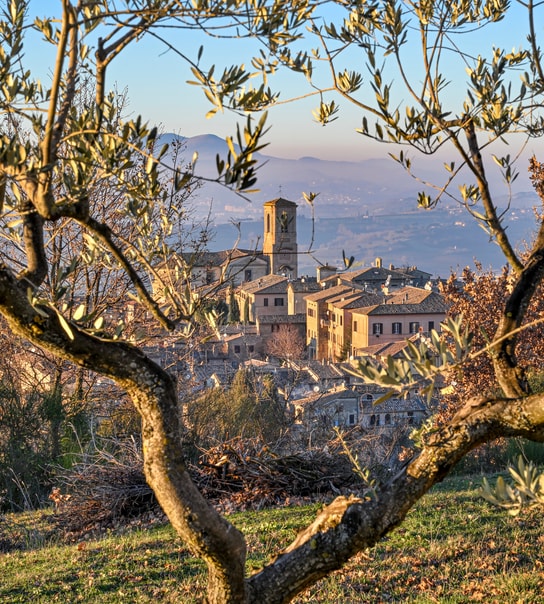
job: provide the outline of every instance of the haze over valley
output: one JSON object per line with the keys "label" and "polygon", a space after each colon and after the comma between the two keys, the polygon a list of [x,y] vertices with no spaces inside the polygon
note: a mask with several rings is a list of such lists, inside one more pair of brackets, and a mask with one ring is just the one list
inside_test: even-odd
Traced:
{"label": "haze over valley", "polygon": [[[309,157],[293,160],[259,155],[259,161],[265,163],[259,170],[258,193],[250,195],[248,202],[216,184],[206,184],[195,195],[196,214],[203,217],[210,209],[215,231],[210,250],[228,249],[236,241],[237,229],[232,223],[239,224],[241,235],[239,247],[260,249],[262,245],[263,216],[262,203],[280,196],[298,203],[299,274],[315,275],[316,263],[327,263],[342,268],[342,251],[355,257],[355,267],[372,265],[376,257],[381,257],[386,265],[415,266],[444,278],[452,271],[478,261],[497,270],[505,263],[497,245],[489,243],[489,237],[456,201],[445,196],[437,207],[431,210],[417,208],[417,193],[425,187],[406,173],[401,166],[389,158],[364,160],[359,162],[327,161]],[[513,240],[521,243],[530,238],[534,226],[534,212],[538,199],[525,175],[521,173],[504,221]],[[190,158],[195,150],[199,152],[196,173],[209,177],[215,177],[216,154],[226,155],[226,146],[223,140],[213,135],[204,135],[185,139],[184,157]],[[439,160],[424,159],[420,166],[415,162],[415,171],[422,167],[425,180],[435,183],[443,182],[446,174]],[[492,183],[499,203],[506,210],[508,200],[499,173],[495,172]],[[320,193],[315,202],[315,223],[313,244],[310,249],[312,238],[311,209],[302,196],[303,191]],[[164,135],[166,141],[175,135]]]}

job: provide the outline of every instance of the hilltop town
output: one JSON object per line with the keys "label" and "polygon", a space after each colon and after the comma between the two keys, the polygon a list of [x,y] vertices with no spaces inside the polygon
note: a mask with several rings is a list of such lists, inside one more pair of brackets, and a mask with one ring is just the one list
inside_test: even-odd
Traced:
{"label": "hilltop town", "polygon": [[375,385],[366,385],[356,370],[361,359],[401,355],[408,340],[416,341],[439,329],[446,315],[446,306],[432,274],[416,267],[383,266],[382,259],[377,257],[373,266],[353,270],[322,264],[316,266],[316,275],[300,275],[298,269],[297,204],[280,197],[263,204],[263,250],[233,249],[202,253],[191,258],[189,270],[179,287],[189,285],[198,296],[214,299],[222,314],[216,329],[205,338],[187,341],[175,335],[155,338],[152,346],[146,346],[146,352],[179,374],[195,394],[210,388],[227,389],[239,369],[250,370],[255,377],[272,376],[279,396],[286,402],[294,424],[308,428],[326,420],[332,426],[382,428],[419,424],[429,412],[416,388],[406,398],[392,398],[378,408],[373,403],[385,393]]}

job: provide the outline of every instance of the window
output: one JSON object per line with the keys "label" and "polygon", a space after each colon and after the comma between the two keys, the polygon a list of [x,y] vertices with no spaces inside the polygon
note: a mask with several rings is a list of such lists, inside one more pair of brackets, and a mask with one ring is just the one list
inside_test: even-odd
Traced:
{"label": "window", "polygon": [[435,327],[434,321],[429,321],[428,324],[428,332],[429,332],[436,328]]}
{"label": "window", "polygon": [[381,323],[374,323],[372,327],[373,327],[373,332],[372,330],[373,335],[377,336],[383,333],[383,324]]}
{"label": "window", "polygon": [[358,322],[355,320],[353,323],[353,331],[356,332],[358,331]]}
{"label": "window", "polygon": [[264,306],[264,307],[268,307],[269,303],[269,302],[268,298],[264,298],[263,302]]}
{"label": "window", "polygon": [[266,217],[266,232],[269,233],[271,231],[270,226],[270,214],[268,213]]}
{"label": "window", "polygon": [[375,415],[371,415],[370,420],[370,425],[372,426],[376,425],[376,417]]}
{"label": "window", "polygon": [[244,273],[244,277],[245,281],[251,281],[252,279],[252,270],[250,269],[246,269]]}
{"label": "window", "polygon": [[254,345],[249,345],[248,348],[248,352],[250,353],[254,353],[255,347],[254,349]]}
{"label": "window", "polygon": [[390,425],[391,423],[391,416],[388,412],[386,415],[385,413],[385,423],[386,425]]}
{"label": "window", "polygon": [[284,299],[282,298],[275,298],[274,301],[274,306],[278,307],[279,306],[284,306]]}
{"label": "window", "polygon": [[313,308],[308,308],[307,311],[307,315],[310,317],[315,317],[315,312]]}
{"label": "window", "polygon": [[402,323],[400,322],[394,322],[392,325],[392,332],[394,335],[398,335],[402,334]]}
{"label": "window", "polygon": [[234,348],[234,352],[235,354],[239,354],[241,351],[241,349],[239,345],[235,345]]}
{"label": "window", "polygon": [[341,327],[343,324],[343,316],[341,315],[339,315],[339,321]]}
{"label": "window", "polygon": [[419,328],[420,326],[419,322],[410,322],[409,326],[409,330],[410,334],[414,334],[419,332]]}
{"label": "window", "polygon": [[407,414],[408,420],[408,424],[412,425],[414,422],[414,414],[412,411],[408,411]]}
{"label": "window", "polygon": [[355,423],[355,414],[349,414],[349,420],[348,418],[349,425],[354,425]]}

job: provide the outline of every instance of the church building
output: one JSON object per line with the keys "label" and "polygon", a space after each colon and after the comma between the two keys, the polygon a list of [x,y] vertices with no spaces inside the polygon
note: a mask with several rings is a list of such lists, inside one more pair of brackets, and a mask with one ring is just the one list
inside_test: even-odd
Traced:
{"label": "church building", "polygon": [[188,253],[170,256],[169,260],[156,268],[158,278],[154,283],[155,292],[160,292],[166,285],[171,286],[175,283],[177,287],[189,282],[193,288],[213,287],[219,284],[226,285],[236,288],[244,284],[274,275],[285,277],[289,281],[298,279],[298,255],[296,213],[297,204],[280,197],[264,203],[263,250],[234,248],[229,250]]}

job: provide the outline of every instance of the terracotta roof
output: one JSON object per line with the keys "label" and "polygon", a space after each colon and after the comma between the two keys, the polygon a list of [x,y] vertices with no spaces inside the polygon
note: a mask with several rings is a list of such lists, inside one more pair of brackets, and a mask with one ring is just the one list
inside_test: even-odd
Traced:
{"label": "terracotta roof", "polygon": [[313,379],[318,381],[325,380],[339,380],[346,376],[335,364],[324,364],[316,360],[304,360],[306,361],[292,362],[291,365],[295,370],[302,371],[307,371]]}
{"label": "terracotta roof", "polygon": [[[366,400],[364,396],[361,399],[362,413],[366,415],[370,414],[379,413],[381,414],[389,412],[407,412],[409,411],[423,413],[427,413],[427,408],[419,396],[412,396],[408,399],[400,398],[392,398],[382,402],[378,405],[374,405],[373,401]],[[376,400],[380,395],[378,394]]]}
{"label": "terracotta roof", "polygon": [[310,277],[303,277],[289,282],[288,288],[292,289],[295,293],[311,293],[323,290],[316,278]]}
{"label": "terracotta roof", "polygon": [[358,400],[359,396],[358,393],[350,389],[343,389],[329,392],[319,393],[315,393],[300,399],[290,401],[297,406],[311,406],[318,403],[326,405],[337,400],[354,399]]}
{"label": "terracotta roof", "polygon": [[[373,356],[378,357],[391,356],[395,356],[401,353],[407,346],[406,339],[394,342],[386,342],[380,343],[360,349],[358,352],[363,356]],[[416,339],[414,336],[410,340],[412,341]]]}
{"label": "terracotta roof", "polygon": [[407,286],[385,297],[385,302],[378,304],[358,309],[354,314],[377,315],[389,315],[396,314],[400,315],[426,313],[445,313],[448,308],[442,296],[438,293],[418,288]]}
{"label": "terracotta roof", "polygon": [[370,306],[374,304],[378,304],[383,300],[383,296],[375,293],[361,291],[357,291],[347,298],[343,298],[339,300],[332,300],[328,302],[336,308],[352,309]]}
{"label": "terracotta roof", "polygon": [[237,289],[248,293],[257,293],[261,294],[268,293],[279,293],[286,294],[287,290],[288,278],[280,275],[271,274],[252,281],[246,282],[239,286]]}
{"label": "terracotta roof", "polygon": [[367,267],[357,271],[353,271],[339,275],[342,281],[367,281],[371,282],[378,281],[384,281],[389,277],[400,280],[405,280],[408,278],[407,274],[398,270],[391,270],[384,267]]}
{"label": "terracotta roof", "polygon": [[336,298],[341,299],[343,295],[353,295],[354,292],[360,293],[362,290],[356,290],[352,287],[343,284],[323,289],[314,293],[305,296],[305,300],[313,301],[317,302],[321,300],[325,300],[328,298]]}
{"label": "terracotta roof", "polygon": [[291,315],[279,315],[267,314],[257,317],[257,324],[301,324],[306,322],[306,315],[302,313]]}

